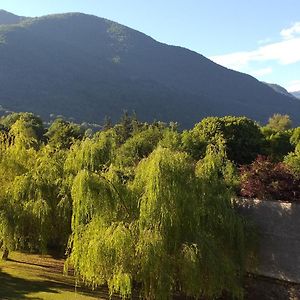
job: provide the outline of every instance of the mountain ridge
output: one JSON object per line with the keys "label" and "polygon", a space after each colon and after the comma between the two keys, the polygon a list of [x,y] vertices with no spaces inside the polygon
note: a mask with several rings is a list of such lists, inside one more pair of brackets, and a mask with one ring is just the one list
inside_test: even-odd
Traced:
{"label": "mountain ridge", "polygon": [[164,121],[177,121],[187,128],[207,115],[245,115],[264,123],[274,113],[287,113],[300,124],[300,106],[288,97],[280,94],[251,76],[231,70],[216,64],[202,55],[190,50],[177,46],[166,45],[136,30],[106,19],[80,13],[68,13],[26,19],[16,25],[0,26],[0,34],[6,41],[0,45],[0,62],[3,66],[0,72],[0,81],[5,88],[0,93],[0,104],[12,110],[29,110],[46,117],[53,113],[74,117],[77,121],[101,122],[105,116],[111,116],[113,120],[117,119],[124,109],[130,111],[134,110],[141,119],[146,121],[156,119]]}
{"label": "mountain ridge", "polygon": [[294,94],[289,92],[283,87],[278,84],[263,82],[264,83],[273,89],[277,92],[281,94],[283,94],[290,97],[295,98],[295,95]]}
{"label": "mountain ridge", "polygon": [[16,15],[5,10],[1,9],[0,10],[0,25],[7,25],[16,24],[26,19],[28,19],[27,17],[19,16]]}
{"label": "mountain ridge", "polygon": [[300,91],[295,91],[290,93],[292,94],[292,95],[298,99],[300,99]]}

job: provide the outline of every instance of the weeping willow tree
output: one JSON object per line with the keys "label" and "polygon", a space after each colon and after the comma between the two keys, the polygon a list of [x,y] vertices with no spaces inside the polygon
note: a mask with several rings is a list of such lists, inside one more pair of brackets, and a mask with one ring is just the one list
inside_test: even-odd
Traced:
{"label": "weeping willow tree", "polygon": [[108,283],[111,293],[118,292],[125,298],[130,295],[132,286],[132,277],[134,265],[135,229],[136,228],[135,221],[137,218],[137,203],[134,203],[134,198],[131,193],[119,180],[117,175],[112,171],[105,173],[98,174],[87,170],[82,170],[77,175],[74,180],[72,191],[73,205],[72,228],[73,232],[70,241],[69,246],[72,252],[68,262],[73,264],[77,275],[81,277],[85,282],[95,287],[102,284]]}
{"label": "weeping willow tree", "polygon": [[45,150],[39,153],[35,159],[35,163],[32,168],[14,177],[4,199],[10,208],[11,219],[14,221],[10,223],[13,230],[14,248],[19,249],[24,249],[45,252],[50,246],[59,248],[63,251],[67,241],[70,231],[71,203],[66,203],[64,196],[61,192],[61,173],[62,165],[53,159],[53,155],[50,160],[48,155]]}
{"label": "weeping willow tree", "polygon": [[71,202],[66,203],[62,188],[63,182],[63,165],[64,157],[63,152],[57,152],[47,146],[42,146],[36,136],[34,131],[22,120],[18,120],[12,126],[7,136],[1,140],[0,180],[2,185],[0,196],[0,242],[5,253],[13,249],[20,249],[45,251],[51,245],[64,249],[70,232]]}
{"label": "weeping willow tree", "polygon": [[[232,186],[235,179],[233,165],[226,159],[226,145],[221,136],[215,136],[214,144],[203,147],[192,140],[185,139],[172,128],[146,126],[130,133],[130,137],[121,144],[116,129],[110,129],[79,141],[72,138],[69,146],[62,146],[63,136],[50,135],[48,146],[43,143],[29,124],[19,118],[10,128],[9,132],[1,132],[0,140],[0,244],[6,256],[9,249],[22,249],[44,251],[54,246],[63,249],[70,234],[68,246],[68,263],[74,266],[77,278],[94,287],[107,283],[111,294],[118,293],[125,299],[131,297],[136,285],[143,299],[170,299],[175,292],[198,298],[215,298],[226,292],[237,298],[242,298],[242,280],[248,248],[247,224],[235,214],[232,202]],[[194,145],[194,151],[182,152],[189,145]],[[201,148],[201,155],[193,155]]]}
{"label": "weeping willow tree", "polygon": [[141,161],[136,170],[134,181],[123,183],[113,170],[103,173],[96,173],[86,170],[80,171],[74,181],[72,192],[73,203],[72,234],[69,245],[71,253],[68,261],[74,265],[77,276],[94,287],[107,283],[111,294],[118,292],[123,299],[131,297],[135,283],[139,284],[141,296],[145,299],[171,299],[173,293],[179,292],[189,296],[213,298],[218,297],[225,291],[237,298],[243,298],[242,280],[247,252],[246,223],[234,213],[231,201],[231,193],[228,187],[228,180],[231,168],[223,150],[208,147],[206,157],[197,164],[185,153],[159,147],[148,157]]}
{"label": "weeping willow tree", "polygon": [[54,152],[47,146],[40,149],[37,155],[33,168],[21,175],[15,178],[11,193],[13,200],[21,205],[23,212],[20,216],[20,230],[19,235],[22,243],[19,248],[23,248],[31,250],[37,250],[45,252],[52,247],[59,251],[63,252],[69,236],[70,232],[71,204],[65,193],[63,175],[63,165],[64,157],[63,153],[58,152]]}
{"label": "weeping willow tree", "polygon": [[96,134],[93,138],[87,138],[83,141],[79,141],[73,145],[67,156],[65,164],[65,171],[74,175],[76,175],[79,171],[84,169],[89,170],[93,172],[101,171],[109,166],[115,151],[116,145],[116,136],[113,130],[108,130]]}
{"label": "weeping willow tree", "polygon": [[163,135],[163,129],[159,128],[155,126],[150,126],[142,130],[126,140],[126,142],[119,147],[116,154],[115,159],[115,164],[122,167],[123,169],[126,168],[135,167],[141,159],[147,157],[156,147]]}
{"label": "weeping willow tree", "polygon": [[17,234],[18,224],[18,217],[21,212],[22,214],[22,209],[14,200],[12,196],[12,191],[14,187],[14,182],[17,177],[20,176],[33,167],[34,161],[36,157],[36,150],[32,147],[36,147],[38,144],[34,131],[28,126],[24,120],[20,119],[15,122],[11,127],[9,133],[1,133],[0,148],[0,180],[1,184],[0,197],[0,245],[3,251],[3,258],[6,259],[10,250],[13,249],[18,241]]}

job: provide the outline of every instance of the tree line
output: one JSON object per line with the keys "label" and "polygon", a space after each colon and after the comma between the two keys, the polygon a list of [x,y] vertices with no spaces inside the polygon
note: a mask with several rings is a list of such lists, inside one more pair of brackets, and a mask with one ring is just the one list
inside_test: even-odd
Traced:
{"label": "tree line", "polygon": [[15,113],[1,118],[0,123],[0,242],[4,260],[12,249],[48,253],[55,252],[67,257],[66,268],[70,265],[74,268],[76,277],[94,288],[107,283],[110,294],[117,293],[123,298],[129,298],[137,287],[144,299],[170,299],[173,293],[181,293],[188,296],[214,298],[227,293],[239,299],[243,297],[243,278],[247,264],[252,263],[255,247],[255,231],[250,223],[235,212],[234,196],[241,192],[241,166],[257,168],[257,157],[266,156],[269,164],[284,164],[284,169],[295,181],[300,175],[300,128],[291,128],[291,122],[288,116],[274,115],[265,127],[245,117],[210,117],[202,120],[189,130],[180,131],[176,123],[166,124],[162,122],[145,123],[125,113],[118,124],[113,125],[107,120],[102,130],[95,132],[59,118],[46,127],[40,118],[30,113]]}

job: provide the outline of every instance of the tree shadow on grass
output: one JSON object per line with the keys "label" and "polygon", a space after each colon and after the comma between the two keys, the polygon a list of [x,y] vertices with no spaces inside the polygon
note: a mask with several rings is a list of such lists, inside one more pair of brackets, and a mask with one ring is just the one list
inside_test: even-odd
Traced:
{"label": "tree shadow on grass", "polygon": [[[0,299],[23,299],[27,296],[32,293],[37,293],[41,292],[57,294],[66,291],[73,292],[75,291],[73,286],[62,283],[47,280],[43,281],[44,280],[29,280],[21,278],[2,272],[0,268]],[[41,300],[44,298],[36,297],[30,299]],[[92,295],[86,291],[79,294],[89,294],[90,297]]]}
{"label": "tree shadow on grass", "polygon": [[[12,275],[2,272],[0,268],[0,299],[24,299],[27,294],[37,292],[47,292],[58,293],[45,281],[36,281],[28,280],[12,276]],[[43,298],[32,298],[38,300]]]}
{"label": "tree shadow on grass", "polygon": [[[42,300],[44,298],[36,297],[33,298],[30,294],[34,293],[38,293],[42,292],[47,293],[57,294],[65,292],[75,292],[75,286],[67,283],[61,283],[53,280],[53,278],[44,275],[40,276],[46,280],[29,280],[22,278],[16,277],[1,271],[0,267],[0,300],[13,299],[23,299],[30,295],[32,297],[29,299]],[[92,291],[85,287],[76,287],[76,293],[82,295],[92,297],[99,299],[109,299],[109,293],[107,288],[103,288],[97,291]],[[113,295],[112,299],[121,299],[118,297],[114,297]]]}
{"label": "tree shadow on grass", "polygon": [[33,266],[42,267],[46,269],[50,269],[51,267],[52,266],[42,265],[38,263],[29,262],[16,260],[11,258],[8,258],[6,261],[10,262],[15,263],[26,265]]}

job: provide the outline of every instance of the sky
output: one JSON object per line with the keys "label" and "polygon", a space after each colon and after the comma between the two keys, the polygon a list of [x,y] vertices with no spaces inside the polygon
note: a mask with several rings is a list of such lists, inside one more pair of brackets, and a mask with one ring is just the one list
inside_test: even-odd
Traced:
{"label": "sky", "polygon": [[0,8],[19,15],[34,17],[53,13],[74,12],[80,12],[94,15],[112,20],[140,31],[164,43],[185,47],[197,52],[226,67],[249,74],[260,80],[281,85],[291,91],[300,90],[300,0],[147,0],[25,0],[0,0]]}

